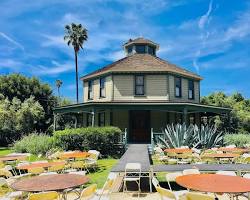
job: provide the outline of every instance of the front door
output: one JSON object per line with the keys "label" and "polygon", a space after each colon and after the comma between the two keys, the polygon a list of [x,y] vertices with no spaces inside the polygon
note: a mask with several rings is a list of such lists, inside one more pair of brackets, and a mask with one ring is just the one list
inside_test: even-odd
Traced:
{"label": "front door", "polygon": [[150,143],[150,112],[148,111],[130,111],[130,128],[129,137],[129,141],[133,143]]}

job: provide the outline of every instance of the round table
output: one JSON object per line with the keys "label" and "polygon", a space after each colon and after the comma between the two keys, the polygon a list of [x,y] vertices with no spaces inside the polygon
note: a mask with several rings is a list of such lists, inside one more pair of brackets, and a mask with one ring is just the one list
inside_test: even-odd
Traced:
{"label": "round table", "polygon": [[12,155],[8,156],[0,157],[0,161],[12,161],[19,160],[23,160],[27,158],[27,156],[23,155],[15,155],[11,156]]}
{"label": "round table", "polygon": [[192,149],[186,148],[178,149],[180,148],[174,148],[172,149],[165,149],[164,151],[168,153],[175,153],[179,154],[184,153],[191,153],[194,151]]}
{"label": "round table", "polygon": [[[85,176],[72,174],[58,174],[56,175],[36,176],[35,177],[27,178],[17,181],[11,185],[11,188],[18,191],[33,192],[58,191],[59,192],[65,191],[63,190],[71,188],[69,189],[75,188],[88,182],[89,178]],[[63,198],[66,199],[66,195],[63,195]]]}
{"label": "round table", "polygon": [[217,150],[225,152],[237,152],[246,153],[250,151],[249,149],[237,148],[231,148],[225,147],[221,147]]}
{"label": "round table", "polygon": [[25,165],[17,166],[17,169],[24,170],[26,170],[39,167],[48,168],[54,166],[62,165],[66,163],[64,162],[49,162],[47,163],[33,163]]}
{"label": "round table", "polygon": [[238,154],[226,153],[213,153],[211,154],[206,154],[202,155],[202,157],[209,158],[234,158],[240,156]]}
{"label": "round table", "polygon": [[237,176],[220,175],[214,174],[197,174],[195,175],[188,175],[180,176],[176,178],[176,183],[184,187],[192,190],[204,192],[221,193],[242,193],[249,192],[250,190],[250,179],[248,179]]}
{"label": "round table", "polygon": [[73,152],[71,153],[65,153],[60,155],[60,158],[64,159],[77,158],[85,158],[89,156],[91,154],[87,152]]}

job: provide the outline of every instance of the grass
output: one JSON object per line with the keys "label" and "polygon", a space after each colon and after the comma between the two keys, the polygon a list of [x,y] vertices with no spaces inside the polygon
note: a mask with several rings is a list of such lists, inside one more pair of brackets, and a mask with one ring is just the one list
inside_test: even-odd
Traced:
{"label": "grass", "polygon": [[4,156],[13,152],[10,148],[4,147],[0,147],[0,156]]}
{"label": "grass", "polygon": [[102,188],[107,178],[109,173],[112,168],[118,161],[119,160],[115,159],[110,158],[108,159],[102,159],[98,160],[98,165],[99,169],[95,172],[94,173],[92,172],[86,176],[90,177],[90,184],[94,183],[97,184],[98,188]]}

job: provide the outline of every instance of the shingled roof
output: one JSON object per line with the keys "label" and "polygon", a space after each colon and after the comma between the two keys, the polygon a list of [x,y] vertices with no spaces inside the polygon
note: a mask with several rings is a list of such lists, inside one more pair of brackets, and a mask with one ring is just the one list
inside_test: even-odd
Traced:
{"label": "shingled roof", "polygon": [[85,80],[90,79],[111,73],[139,73],[143,72],[152,73],[168,73],[180,75],[198,80],[202,80],[202,77],[196,74],[170,63],[158,57],[150,55],[151,54],[139,54],[135,53],[135,54],[125,57],[104,67],[86,75],[82,77],[81,76],[81,80]]}

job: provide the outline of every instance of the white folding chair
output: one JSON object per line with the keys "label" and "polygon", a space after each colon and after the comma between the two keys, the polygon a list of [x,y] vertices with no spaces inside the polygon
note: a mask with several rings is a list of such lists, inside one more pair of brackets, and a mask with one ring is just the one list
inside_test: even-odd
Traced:
{"label": "white folding chair", "polygon": [[200,173],[199,169],[186,169],[184,170],[183,171],[183,175],[196,174],[200,174]]}
{"label": "white folding chair", "polygon": [[169,188],[172,192],[172,188],[170,182],[175,182],[175,181],[178,176],[182,176],[183,174],[180,172],[174,172],[172,173],[167,173],[166,175],[166,179],[168,183]]}
{"label": "white folding chair", "polygon": [[141,164],[139,163],[127,163],[125,167],[125,172],[123,180],[124,184],[123,185],[123,192],[126,191],[127,191],[127,182],[133,182],[137,183],[138,187],[138,193],[139,191],[138,195],[141,191],[140,185],[141,173]]}
{"label": "white folding chair", "polygon": [[233,171],[217,171],[216,174],[223,175],[233,176],[237,176],[235,172]]}

